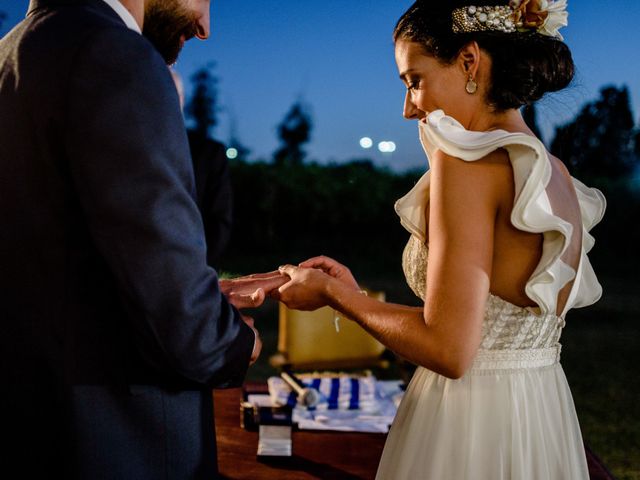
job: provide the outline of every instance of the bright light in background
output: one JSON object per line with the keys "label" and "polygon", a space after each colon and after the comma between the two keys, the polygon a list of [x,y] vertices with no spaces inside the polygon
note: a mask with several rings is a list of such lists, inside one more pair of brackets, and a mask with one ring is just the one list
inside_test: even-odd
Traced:
{"label": "bright light in background", "polygon": [[371,138],[367,137],[362,137],[359,142],[360,146],[364,149],[368,149],[372,147],[373,145],[373,141]]}
{"label": "bright light in background", "polygon": [[237,149],[233,148],[228,148],[226,151],[226,155],[228,159],[234,159],[238,157],[238,153]]}
{"label": "bright light in background", "polygon": [[385,153],[393,153],[396,149],[396,145],[394,142],[390,141],[383,141],[378,144],[378,148],[380,152]]}

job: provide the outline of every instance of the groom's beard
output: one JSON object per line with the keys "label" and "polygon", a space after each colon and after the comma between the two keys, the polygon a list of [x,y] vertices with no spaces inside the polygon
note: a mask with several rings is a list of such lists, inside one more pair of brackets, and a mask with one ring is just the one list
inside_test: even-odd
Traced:
{"label": "groom's beard", "polygon": [[197,32],[197,16],[181,4],[179,0],[149,0],[145,7],[143,34],[154,46],[168,65],[174,64],[185,42],[194,37]]}

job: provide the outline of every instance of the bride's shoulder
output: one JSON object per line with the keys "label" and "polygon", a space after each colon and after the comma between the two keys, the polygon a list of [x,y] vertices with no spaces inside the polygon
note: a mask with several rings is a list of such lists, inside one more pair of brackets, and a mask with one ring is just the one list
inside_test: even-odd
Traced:
{"label": "bride's shoulder", "polygon": [[439,149],[432,154],[430,160],[430,171],[432,177],[440,171],[455,174],[462,179],[467,179],[472,182],[481,180],[484,177],[498,177],[506,175],[510,177],[512,168],[509,153],[503,148],[497,148],[476,159],[473,161],[469,161]]}
{"label": "bride's shoulder", "polygon": [[455,196],[459,201],[465,197],[475,202],[481,201],[489,205],[502,203],[505,191],[511,188],[512,180],[512,171],[508,153],[503,149],[497,149],[472,162],[467,161],[438,149],[432,156],[430,172],[432,195],[441,189],[447,197]]}
{"label": "bride's shoulder", "polygon": [[562,160],[552,154],[549,153],[548,156],[550,162],[553,169],[561,173],[566,180],[570,182],[572,181],[572,176],[565,164]]}

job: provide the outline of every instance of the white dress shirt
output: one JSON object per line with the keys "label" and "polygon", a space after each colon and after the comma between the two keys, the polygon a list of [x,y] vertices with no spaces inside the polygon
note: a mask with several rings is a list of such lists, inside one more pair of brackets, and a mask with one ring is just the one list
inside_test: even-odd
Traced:
{"label": "white dress shirt", "polygon": [[116,12],[123,21],[128,28],[141,34],[142,33],[140,27],[137,23],[132,15],[122,4],[119,0],[102,0],[106,3]]}

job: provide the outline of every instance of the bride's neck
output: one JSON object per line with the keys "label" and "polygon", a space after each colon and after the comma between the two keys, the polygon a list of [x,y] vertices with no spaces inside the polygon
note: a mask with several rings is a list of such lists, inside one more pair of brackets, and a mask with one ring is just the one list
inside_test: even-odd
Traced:
{"label": "bride's neck", "polygon": [[484,112],[471,119],[468,130],[479,131],[504,130],[514,132],[521,132],[533,134],[527,125],[518,109],[511,109],[501,112]]}

